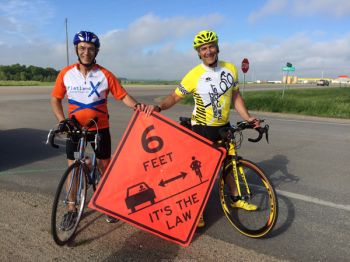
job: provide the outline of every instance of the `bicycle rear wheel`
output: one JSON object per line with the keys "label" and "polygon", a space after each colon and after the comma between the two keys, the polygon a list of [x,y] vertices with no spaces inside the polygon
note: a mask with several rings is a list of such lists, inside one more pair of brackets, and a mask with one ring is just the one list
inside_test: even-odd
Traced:
{"label": "bicycle rear wheel", "polygon": [[[246,189],[245,184],[240,178],[240,184],[242,199],[259,207],[254,211],[247,211],[241,208],[235,208],[231,207],[231,194],[228,185],[224,182],[225,172],[222,172],[219,183],[220,202],[226,217],[230,222],[239,232],[248,237],[257,238],[264,237],[272,230],[276,223],[278,215],[278,202],[275,191],[271,183],[262,170],[253,163],[247,160],[241,159],[237,164],[237,172],[244,172],[250,191],[251,191],[249,195]],[[227,175],[232,175],[232,162],[229,162],[225,169]]]}
{"label": "bicycle rear wheel", "polygon": [[[80,221],[84,208],[86,198],[87,184],[86,172],[88,172],[87,167],[82,163],[78,162],[74,162],[65,172],[62,177],[58,186],[53,204],[51,218],[51,231],[54,241],[59,245],[64,245],[72,239]],[[68,211],[75,211],[73,216],[67,218]]]}

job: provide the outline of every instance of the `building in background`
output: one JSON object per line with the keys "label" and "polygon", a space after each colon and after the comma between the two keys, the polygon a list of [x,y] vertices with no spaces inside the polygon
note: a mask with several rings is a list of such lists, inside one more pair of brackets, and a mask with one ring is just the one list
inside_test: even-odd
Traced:
{"label": "building in background", "polygon": [[285,75],[284,77],[283,75],[282,83],[290,84],[294,84],[298,83],[298,77],[295,75]]}
{"label": "building in background", "polygon": [[346,75],[341,75],[331,81],[334,83],[346,84],[350,84],[350,77]]}

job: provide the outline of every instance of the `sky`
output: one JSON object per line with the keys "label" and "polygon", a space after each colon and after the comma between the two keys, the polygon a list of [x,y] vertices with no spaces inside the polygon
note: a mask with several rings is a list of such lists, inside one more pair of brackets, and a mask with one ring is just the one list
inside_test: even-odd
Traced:
{"label": "sky", "polygon": [[241,80],[244,76],[240,69],[243,58],[248,58],[251,66],[245,76],[246,81],[267,80],[281,80],[283,75],[282,69],[288,61],[295,66],[295,75],[299,77],[326,77],[335,78],[340,75],[350,75],[350,0],[344,0],[226,0],[178,0],[174,1],[158,0],[38,0],[0,0],[0,65],[20,64],[54,68],[58,70],[67,65],[66,46],[66,22],[67,18],[69,62],[74,64],[77,60],[72,40],[75,33],[81,30],[93,31],[100,39],[101,47],[96,61],[118,76],[134,79],[180,80],[190,69],[201,62],[192,46],[194,35],[202,30],[213,30],[218,34],[220,50],[219,59],[233,63],[238,67]]}

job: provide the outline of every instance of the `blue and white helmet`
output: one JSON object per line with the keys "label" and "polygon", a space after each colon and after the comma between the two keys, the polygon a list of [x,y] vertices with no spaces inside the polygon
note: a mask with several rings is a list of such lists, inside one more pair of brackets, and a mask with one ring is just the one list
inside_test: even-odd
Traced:
{"label": "blue and white helmet", "polygon": [[88,42],[94,44],[96,48],[98,48],[100,47],[100,43],[99,39],[94,33],[87,31],[79,31],[81,32],[76,33],[74,37],[73,44],[76,45],[81,42]]}

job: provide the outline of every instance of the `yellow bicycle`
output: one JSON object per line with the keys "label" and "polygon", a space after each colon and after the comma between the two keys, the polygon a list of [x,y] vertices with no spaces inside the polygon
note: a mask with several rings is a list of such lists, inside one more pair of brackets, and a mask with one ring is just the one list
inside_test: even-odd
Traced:
{"label": "yellow bicycle", "polygon": [[[252,124],[246,121],[242,121],[233,126],[222,128],[219,133],[222,139],[214,144],[226,149],[226,156],[223,162],[218,184],[219,184],[219,190],[220,202],[225,215],[231,225],[244,235],[253,238],[258,238],[266,236],[273,228],[277,222],[278,212],[278,199],[274,187],[262,169],[253,162],[243,158],[237,154],[237,149],[239,149],[243,140],[243,130],[250,129],[254,129],[259,133],[258,137],[254,139],[248,138],[249,142],[257,142],[261,140],[264,134],[268,142],[268,134],[269,126],[267,125],[255,129]],[[233,194],[237,200],[242,200],[255,207],[254,210],[248,211],[242,208],[234,207],[232,198]],[[191,129],[190,118],[180,117],[180,124]],[[259,121],[264,122],[264,120]]]}

